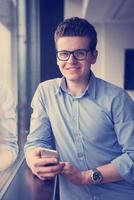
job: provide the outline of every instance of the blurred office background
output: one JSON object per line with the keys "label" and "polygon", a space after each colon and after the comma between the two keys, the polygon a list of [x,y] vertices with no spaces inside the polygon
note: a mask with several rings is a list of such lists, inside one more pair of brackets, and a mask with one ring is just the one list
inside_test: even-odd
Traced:
{"label": "blurred office background", "polygon": [[53,36],[54,31],[59,22],[68,17],[76,16],[85,18],[94,25],[98,33],[98,43],[97,47],[99,54],[97,62],[92,68],[97,76],[126,89],[132,97],[134,99],[134,32],[134,0],[56,0],[52,1],[48,0],[0,0],[0,80],[11,88],[17,103],[18,117],[18,129],[19,135],[25,136],[29,126],[29,118],[31,113],[30,106],[31,99],[39,82],[52,78],[61,76],[56,65],[55,50]]}

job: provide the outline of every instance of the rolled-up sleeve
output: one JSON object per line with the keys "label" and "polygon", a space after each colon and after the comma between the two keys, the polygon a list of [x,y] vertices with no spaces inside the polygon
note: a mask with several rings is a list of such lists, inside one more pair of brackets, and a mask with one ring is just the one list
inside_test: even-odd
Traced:
{"label": "rolled-up sleeve", "polygon": [[31,148],[39,147],[54,148],[54,139],[49,118],[47,114],[47,110],[45,104],[45,94],[42,92],[44,92],[41,87],[40,85],[39,85],[34,95],[31,105],[33,111],[31,117],[30,125],[30,129],[24,149],[25,149],[25,151]]}
{"label": "rolled-up sleeve", "polygon": [[127,181],[132,184],[134,184],[134,103],[125,91],[122,94],[115,98],[115,99],[112,106],[113,119],[115,124],[114,125],[115,131],[117,135],[118,141],[118,142],[121,147],[122,152],[120,156],[119,156],[111,162],[123,178]]}

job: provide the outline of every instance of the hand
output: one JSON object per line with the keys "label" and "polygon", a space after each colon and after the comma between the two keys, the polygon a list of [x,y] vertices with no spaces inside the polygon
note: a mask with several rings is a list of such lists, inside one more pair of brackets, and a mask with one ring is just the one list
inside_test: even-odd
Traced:
{"label": "hand", "polygon": [[87,171],[81,171],[77,168],[71,164],[67,162],[63,162],[65,166],[64,167],[62,173],[68,180],[74,184],[78,185],[82,185],[87,183],[85,182],[87,177]]}
{"label": "hand", "polygon": [[34,174],[42,180],[46,180],[54,178],[57,174],[61,173],[62,169],[63,171],[64,163],[60,163],[57,158],[41,158],[41,148],[39,147],[34,149],[26,151],[26,160],[29,167],[32,170],[33,174]]}

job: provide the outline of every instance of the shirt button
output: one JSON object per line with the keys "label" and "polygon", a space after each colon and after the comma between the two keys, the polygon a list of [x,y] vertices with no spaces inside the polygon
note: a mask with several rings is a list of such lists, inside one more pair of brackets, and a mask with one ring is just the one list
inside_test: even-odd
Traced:
{"label": "shirt button", "polygon": [[76,117],[74,115],[73,120],[76,121]]}
{"label": "shirt button", "polygon": [[93,200],[97,200],[97,196],[93,196]]}
{"label": "shirt button", "polygon": [[80,157],[80,160],[83,161],[85,159],[82,157]]}

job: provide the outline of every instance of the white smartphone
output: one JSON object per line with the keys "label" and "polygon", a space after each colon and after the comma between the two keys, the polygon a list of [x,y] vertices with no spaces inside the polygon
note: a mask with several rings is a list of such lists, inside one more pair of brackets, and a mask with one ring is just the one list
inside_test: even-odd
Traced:
{"label": "white smartphone", "polygon": [[44,148],[42,148],[41,151],[41,157],[52,158],[58,158],[59,156],[58,157],[58,152],[55,150]]}

